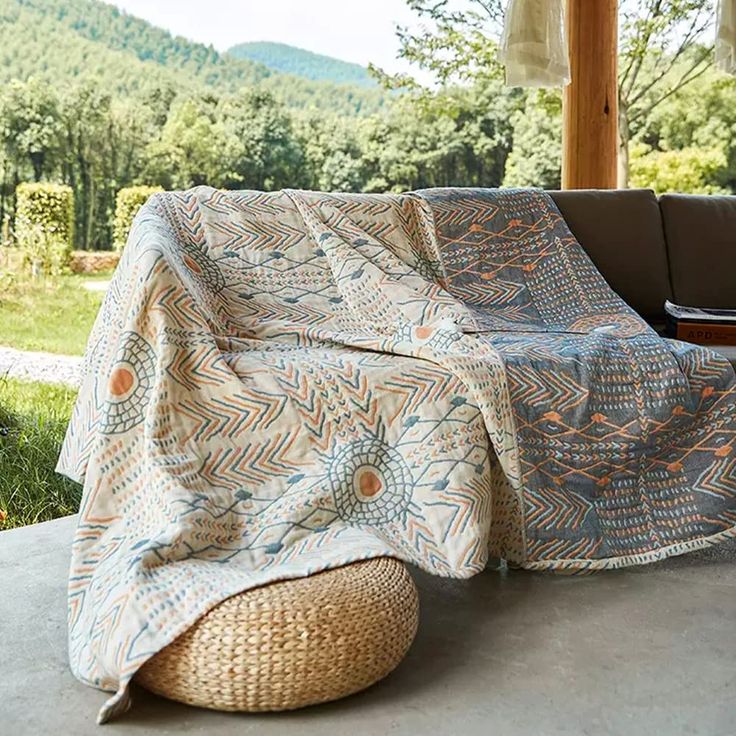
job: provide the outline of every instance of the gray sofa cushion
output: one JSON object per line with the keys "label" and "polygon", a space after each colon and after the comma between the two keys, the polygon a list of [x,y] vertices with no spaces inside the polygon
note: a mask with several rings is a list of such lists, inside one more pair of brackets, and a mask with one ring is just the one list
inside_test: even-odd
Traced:
{"label": "gray sofa cushion", "polygon": [[649,190],[570,190],[549,192],[576,237],[613,289],[642,316],[650,320],[662,320],[664,316],[664,301],[672,298],[666,248],[659,205],[654,193]]}
{"label": "gray sofa cushion", "polygon": [[736,308],[736,196],[708,196],[669,194],[659,198],[667,243],[675,303],[689,306],[722,308]]}

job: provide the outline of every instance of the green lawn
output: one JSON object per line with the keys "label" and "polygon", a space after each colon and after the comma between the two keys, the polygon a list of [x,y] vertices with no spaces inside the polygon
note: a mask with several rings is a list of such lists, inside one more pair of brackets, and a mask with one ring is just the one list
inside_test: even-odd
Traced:
{"label": "green lawn", "polygon": [[3,378],[0,382],[0,530],[48,520],[78,511],[82,487],[53,472],[77,391],[61,386],[12,380]]}
{"label": "green lawn", "polygon": [[0,293],[0,344],[20,349],[74,355],[83,354],[87,339],[104,294],[85,290],[81,284],[85,281],[108,279],[110,274],[74,275],[34,280],[24,276],[16,276],[4,285]]}

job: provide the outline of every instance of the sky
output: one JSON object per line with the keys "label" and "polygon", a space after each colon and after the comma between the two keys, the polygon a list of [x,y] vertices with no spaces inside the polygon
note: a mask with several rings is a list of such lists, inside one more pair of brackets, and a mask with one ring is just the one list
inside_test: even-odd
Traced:
{"label": "sky", "polygon": [[416,17],[408,8],[404,0],[272,0],[153,0],[108,0],[124,10],[178,35],[213,46],[221,52],[238,43],[250,41],[270,41],[281,42],[363,65],[372,62],[390,72],[405,71],[407,67],[395,59],[398,45],[394,30],[396,24],[417,26]]}

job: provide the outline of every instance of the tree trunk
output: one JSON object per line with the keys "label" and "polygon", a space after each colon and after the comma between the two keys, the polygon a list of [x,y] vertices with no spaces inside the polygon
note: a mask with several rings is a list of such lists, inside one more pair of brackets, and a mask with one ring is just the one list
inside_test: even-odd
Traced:
{"label": "tree trunk", "polygon": [[80,245],[83,250],[88,250],[87,238],[88,234],[87,220],[88,214],[89,178],[87,159],[83,147],[82,141],[77,140],[77,163],[79,174],[79,190],[75,194],[75,202],[78,194],[79,204],[79,220],[78,224],[80,233]]}
{"label": "tree trunk", "polygon": [[20,183],[20,175],[17,160],[14,165],[13,177],[12,179],[13,183],[12,194],[10,200],[10,209],[9,218],[11,231],[13,240],[17,245],[16,228],[17,202],[17,189]]}
{"label": "tree trunk", "polygon": [[30,157],[34,174],[34,182],[40,182],[43,174],[44,162],[45,155],[44,152],[31,152]]}
{"label": "tree trunk", "polygon": [[619,100],[618,150],[617,165],[617,186],[620,190],[629,188],[630,165],[629,149],[630,137],[627,106],[623,101]]}
{"label": "tree trunk", "polygon": [[0,182],[0,246],[7,245],[7,224],[5,216],[6,212],[7,183],[8,169],[9,163],[5,158],[2,163],[2,182]]}
{"label": "tree trunk", "polygon": [[86,225],[85,246],[85,250],[91,250],[93,245],[95,220],[96,200],[96,189],[94,176],[90,175],[89,178],[88,203],[88,208]]}

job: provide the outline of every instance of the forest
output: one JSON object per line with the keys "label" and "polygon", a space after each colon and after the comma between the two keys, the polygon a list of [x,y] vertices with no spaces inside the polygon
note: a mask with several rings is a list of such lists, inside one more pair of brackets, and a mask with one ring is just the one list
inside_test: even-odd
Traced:
{"label": "forest", "polygon": [[[371,70],[378,83],[372,88],[305,79],[276,71],[249,59],[236,59],[167,33],[95,0],[3,0],[0,16],[0,58],[4,85],[0,89],[0,217],[3,241],[13,241],[16,186],[25,181],[46,181],[67,184],[74,190],[75,247],[101,250],[111,247],[115,197],[120,188],[141,184],[179,189],[204,184],[232,189],[285,187],[353,191],[397,191],[436,186],[560,186],[561,91],[506,88],[497,57],[499,0],[471,0],[474,11],[458,13],[451,0],[406,0],[423,22],[418,31],[398,29],[402,56],[434,78],[426,87],[409,78]],[[714,71],[708,35],[713,3],[690,0],[622,0],[620,186],[650,186],[657,191],[736,192],[736,80]]]}

